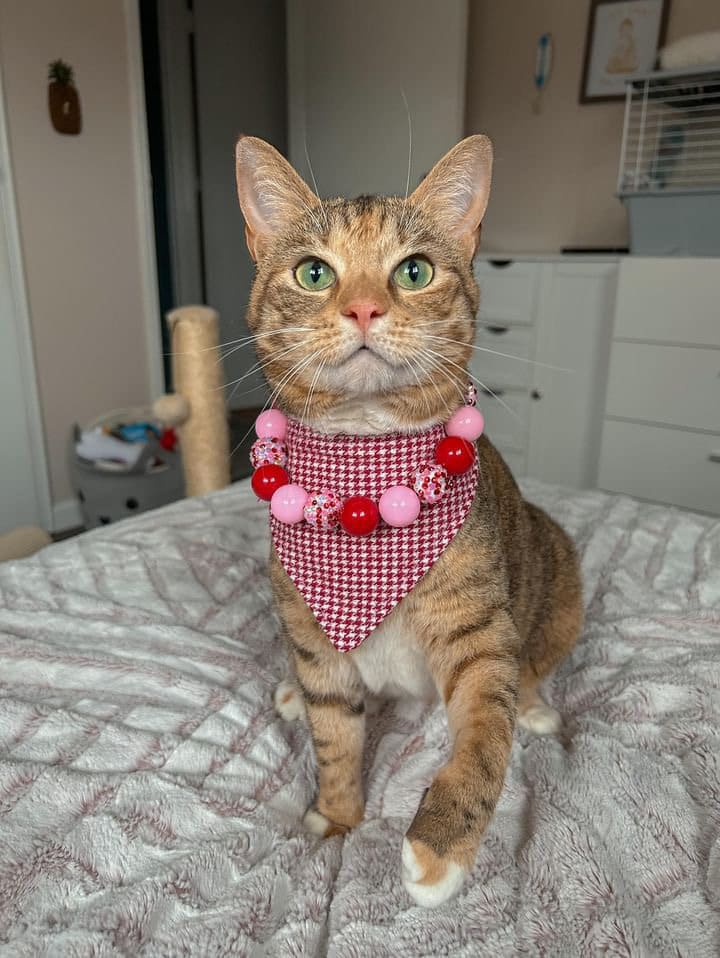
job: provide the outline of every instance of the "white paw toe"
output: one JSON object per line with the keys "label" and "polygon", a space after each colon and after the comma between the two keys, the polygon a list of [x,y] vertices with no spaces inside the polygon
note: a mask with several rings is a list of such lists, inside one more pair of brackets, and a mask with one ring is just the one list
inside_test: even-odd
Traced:
{"label": "white paw toe", "polygon": [[281,681],[274,694],[274,705],[277,713],[286,721],[294,721],[302,718],[305,714],[305,707],[304,702],[300,693],[296,686],[290,681]]}
{"label": "white paw toe", "polygon": [[410,842],[405,837],[402,847],[402,877],[403,883],[408,893],[415,902],[422,907],[431,908],[437,907],[455,896],[461,887],[466,877],[466,872],[461,866],[454,862],[450,862],[442,879],[434,883],[420,883],[423,876],[423,870],[417,859]]}
{"label": "white paw toe", "polygon": [[545,703],[533,705],[518,715],[518,723],[522,728],[540,735],[551,734],[559,732],[562,726],[562,720],[560,714]]}
{"label": "white paw toe", "polygon": [[324,837],[331,823],[326,817],[314,809],[309,809],[306,813],[303,820],[303,824],[306,830],[321,837]]}

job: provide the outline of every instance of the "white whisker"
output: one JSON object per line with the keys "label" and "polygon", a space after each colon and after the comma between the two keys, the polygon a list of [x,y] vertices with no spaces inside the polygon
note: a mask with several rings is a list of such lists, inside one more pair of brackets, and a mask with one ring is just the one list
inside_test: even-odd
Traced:
{"label": "white whisker", "polygon": [[[258,340],[274,336],[278,336],[294,332],[312,332],[312,327],[285,327],[281,329],[250,335],[234,342],[239,344],[234,346],[218,358],[218,362],[225,360],[239,349],[252,344]],[[225,343],[226,347],[231,343]]]}
{"label": "white whisker", "polygon": [[408,198],[411,175],[413,142],[412,125],[411,115],[406,95],[404,89],[401,89],[402,98],[406,109],[408,126],[408,159],[406,183],[406,187],[404,197],[405,201]]}
{"label": "white whisker", "polygon": [[[261,411],[262,412],[271,407],[276,398],[279,397],[281,390],[287,383],[313,360],[322,350],[318,350],[306,358],[299,360],[282,378],[278,386],[272,391],[270,396],[264,405]],[[230,460],[235,453],[240,448],[254,428],[254,422],[233,449],[230,454]]]}
{"label": "white whisker", "polygon": [[439,359],[449,363],[461,371],[465,375],[479,385],[482,389],[488,393],[502,405],[511,416],[519,422],[522,422],[521,417],[509,406],[504,402],[500,396],[473,374],[463,367],[439,353],[430,350],[426,347],[427,350]]}
{"label": "white whisker", "polygon": [[557,371],[573,374],[574,370],[565,367],[561,367],[541,362],[524,357],[521,357],[495,350],[488,347],[484,347],[463,342],[452,338],[433,335],[429,334],[424,334],[430,339],[466,346],[472,349],[501,357],[510,359],[530,364]]}
{"label": "white whisker", "polygon": [[225,389],[243,381],[244,379],[263,368],[265,364],[277,361],[289,353],[305,345],[302,341],[287,348],[280,353],[273,354],[257,362],[241,376],[237,379],[221,385],[215,389]]}

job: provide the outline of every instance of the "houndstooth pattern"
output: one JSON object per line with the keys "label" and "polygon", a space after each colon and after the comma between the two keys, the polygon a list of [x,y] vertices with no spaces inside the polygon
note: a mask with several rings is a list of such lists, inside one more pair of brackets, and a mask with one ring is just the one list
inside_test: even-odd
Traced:
{"label": "houndstooth pattern", "polygon": [[[325,530],[302,523],[288,526],[271,517],[272,539],[280,561],[332,643],[343,653],[357,647],[380,623],[438,559],[462,526],[474,499],[479,467],[477,462],[466,474],[451,479],[451,489],[439,503],[422,507],[419,519],[407,528],[392,528],[382,523],[369,537],[353,537],[338,528]],[[376,437],[324,436],[291,419],[286,438],[290,479],[312,493],[328,487],[344,498],[354,495],[366,495],[377,501],[388,487],[398,484],[410,484],[418,463],[433,461],[435,448],[445,434],[442,424],[414,435],[395,434]]]}

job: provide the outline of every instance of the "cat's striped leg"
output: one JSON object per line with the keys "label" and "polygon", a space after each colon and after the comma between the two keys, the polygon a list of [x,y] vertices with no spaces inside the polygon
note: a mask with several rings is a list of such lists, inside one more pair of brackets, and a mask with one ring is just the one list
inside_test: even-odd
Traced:
{"label": "cat's striped leg", "polygon": [[[349,656],[336,650],[330,643],[302,598],[273,554],[270,571],[284,631],[295,665],[295,688],[302,697],[300,709],[296,702],[292,712],[305,711],[310,727],[318,765],[319,787],[316,803],[305,815],[305,824],[310,830],[325,837],[345,832],[361,821],[364,813],[364,800],[362,790],[362,764],[365,730],[364,688],[357,667]],[[284,688],[280,695],[288,693],[289,688]]]}
{"label": "cat's striped leg", "polygon": [[305,815],[305,824],[308,829],[324,837],[344,833],[362,820],[364,809],[362,786],[362,763],[365,733],[365,707],[362,688],[355,667],[347,657],[332,648],[324,654],[310,653],[296,645],[295,656],[298,684],[303,697],[313,739],[318,766],[319,786],[316,804]]}
{"label": "cat's striped leg", "polygon": [[516,717],[518,677],[517,651],[519,640],[514,624],[504,609],[490,612],[479,625],[461,626],[443,636],[437,635],[428,642],[428,662],[446,705],[453,742],[451,760],[437,775],[425,795],[404,840],[402,856],[403,878],[406,889],[417,903],[429,907],[441,904],[457,892],[473,865],[481,838],[493,814],[503,786]]}

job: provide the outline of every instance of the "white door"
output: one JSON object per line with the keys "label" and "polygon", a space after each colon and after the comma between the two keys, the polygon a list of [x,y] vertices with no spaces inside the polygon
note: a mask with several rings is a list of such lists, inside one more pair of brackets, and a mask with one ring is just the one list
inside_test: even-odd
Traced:
{"label": "white door", "polygon": [[2,87],[0,83],[0,534],[22,525],[34,524],[49,529],[51,525],[49,491],[25,298],[23,277],[11,174],[7,144]]}

